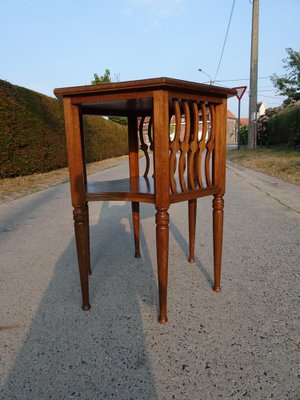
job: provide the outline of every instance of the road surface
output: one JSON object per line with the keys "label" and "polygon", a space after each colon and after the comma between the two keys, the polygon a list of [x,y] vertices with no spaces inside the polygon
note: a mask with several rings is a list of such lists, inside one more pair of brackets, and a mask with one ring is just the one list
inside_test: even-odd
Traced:
{"label": "road surface", "polygon": [[[124,203],[93,203],[90,207],[92,262],[93,273],[90,280],[92,309],[88,312],[81,311],[81,300],[68,183],[0,205],[0,246],[1,262],[0,311],[1,399],[125,399],[149,400],[178,399],[299,399],[298,314],[300,247],[300,188],[256,172],[228,164],[223,258],[222,291],[219,295],[211,290],[213,272],[212,263],[211,199],[200,199],[198,203],[196,263],[187,263],[187,204],[179,203],[171,207],[169,270],[168,325],[157,324],[158,304],[155,241],[154,208],[148,204],[141,205],[141,223],[142,259],[134,259],[130,204]],[[92,176],[102,179],[109,179],[126,173],[125,164]]]}

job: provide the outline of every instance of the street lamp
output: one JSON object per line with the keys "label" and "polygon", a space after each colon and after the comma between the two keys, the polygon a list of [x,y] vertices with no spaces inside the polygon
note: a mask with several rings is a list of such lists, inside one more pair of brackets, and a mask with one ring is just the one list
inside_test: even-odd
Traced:
{"label": "street lamp", "polygon": [[206,75],[209,79],[210,86],[211,85],[214,83],[212,79],[211,80],[211,76],[200,68],[199,67],[198,71],[201,72]]}

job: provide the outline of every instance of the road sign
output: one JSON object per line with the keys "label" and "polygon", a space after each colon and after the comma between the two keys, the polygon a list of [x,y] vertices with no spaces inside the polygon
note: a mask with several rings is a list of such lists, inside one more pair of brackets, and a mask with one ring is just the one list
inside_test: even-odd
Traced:
{"label": "road sign", "polygon": [[237,97],[240,101],[243,96],[247,88],[247,86],[241,86],[240,87],[236,87],[232,88],[237,90],[236,98]]}
{"label": "road sign", "polygon": [[247,88],[247,86],[239,86],[241,87],[236,87],[232,88],[237,90],[236,98],[237,97],[238,99],[238,150],[240,147],[240,107],[241,99],[243,96]]}

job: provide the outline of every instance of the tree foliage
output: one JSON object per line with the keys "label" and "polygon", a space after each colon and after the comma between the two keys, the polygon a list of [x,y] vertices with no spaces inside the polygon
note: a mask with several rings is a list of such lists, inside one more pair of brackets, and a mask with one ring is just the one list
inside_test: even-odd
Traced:
{"label": "tree foliage", "polygon": [[94,85],[99,84],[110,83],[112,82],[111,78],[111,74],[109,69],[105,69],[105,71],[104,75],[100,76],[96,73],[94,73],[94,80],[93,80],[90,82]]}
{"label": "tree foliage", "polygon": [[279,94],[287,97],[286,103],[289,103],[293,100],[300,100],[300,52],[295,51],[291,47],[286,49],[288,56],[282,60],[284,64],[284,68],[287,72],[283,77],[279,77],[277,74],[273,74],[271,77],[273,84],[277,89]]}
{"label": "tree foliage", "polygon": [[246,125],[244,125],[240,127],[240,144],[242,145],[246,145],[248,142],[248,126]]}
{"label": "tree foliage", "polygon": [[[94,80],[91,81],[91,84],[95,85],[100,84],[110,83],[114,81],[114,82],[119,81],[119,74],[116,75],[115,73],[114,78],[112,81],[110,69],[105,69],[105,71],[103,75],[99,77],[100,76],[96,73],[94,73]],[[113,122],[126,126],[127,124],[127,119],[123,117],[110,117],[109,119]]]}

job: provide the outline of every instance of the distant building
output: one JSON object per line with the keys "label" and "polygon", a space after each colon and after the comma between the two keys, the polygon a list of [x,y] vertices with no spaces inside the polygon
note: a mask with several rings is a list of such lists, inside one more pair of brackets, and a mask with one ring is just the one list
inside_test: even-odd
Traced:
{"label": "distant building", "polygon": [[268,109],[268,105],[263,101],[262,102],[258,102],[257,105],[257,119],[263,115],[265,115],[266,110]]}
{"label": "distant building", "polygon": [[248,118],[241,118],[240,121],[240,126],[248,126],[249,120]]}
{"label": "distant building", "polygon": [[228,144],[237,144],[237,119],[233,113],[229,110],[227,110],[227,123],[226,142]]}

